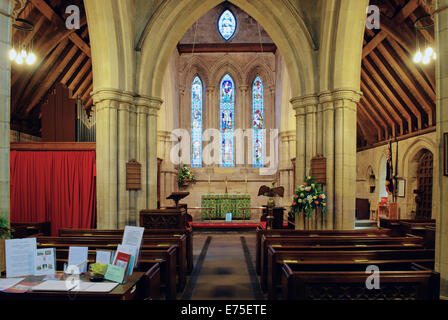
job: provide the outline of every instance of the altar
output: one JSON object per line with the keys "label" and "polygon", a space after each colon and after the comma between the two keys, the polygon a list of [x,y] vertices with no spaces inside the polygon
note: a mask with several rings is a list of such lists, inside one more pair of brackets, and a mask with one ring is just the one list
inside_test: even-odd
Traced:
{"label": "altar", "polygon": [[225,219],[227,213],[232,213],[232,219],[250,219],[251,215],[250,210],[251,204],[251,200],[250,195],[240,194],[210,194],[208,195],[202,195],[201,200],[201,206],[205,208],[211,208],[207,210],[203,210],[202,215],[202,219]]}

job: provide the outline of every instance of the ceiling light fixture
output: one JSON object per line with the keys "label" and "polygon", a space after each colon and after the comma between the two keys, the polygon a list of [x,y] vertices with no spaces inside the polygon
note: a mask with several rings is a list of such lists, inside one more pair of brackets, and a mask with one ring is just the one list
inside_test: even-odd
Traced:
{"label": "ceiling light fixture", "polygon": [[425,30],[430,28],[434,26],[434,22],[432,20],[431,15],[426,15],[417,19],[414,24],[414,28],[416,29],[416,43],[417,51],[413,59],[414,63],[419,63],[421,62],[426,65],[432,60],[436,60],[437,56],[436,52],[431,46],[427,44],[426,37],[425,40],[425,47],[423,55],[420,46],[418,34],[417,30]]}

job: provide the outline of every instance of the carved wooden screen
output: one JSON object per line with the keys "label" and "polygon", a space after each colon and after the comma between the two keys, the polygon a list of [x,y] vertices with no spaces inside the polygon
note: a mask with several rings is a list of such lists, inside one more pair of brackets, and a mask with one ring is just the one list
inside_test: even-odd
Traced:
{"label": "carved wooden screen", "polygon": [[422,157],[419,164],[417,174],[417,188],[419,192],[418,195],[417,208],[416,219],[431,219],[432,199],[433,177],[433,154],[430,152],[426,152]]}

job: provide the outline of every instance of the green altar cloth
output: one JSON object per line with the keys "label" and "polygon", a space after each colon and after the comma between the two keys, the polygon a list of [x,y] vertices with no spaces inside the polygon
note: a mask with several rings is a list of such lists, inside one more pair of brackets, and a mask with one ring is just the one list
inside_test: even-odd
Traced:
{"label": "green altar cloth", "polygon": [[232,213],[232,219],[249,219],[251,215],[249,209],[244,210],[240,208],[250,208],[251,204],[250,195],[232,194],[219,194],[215,195],[202,195],[201,200],[201,206],[204,208],[214,208],[210,210],[202,210],[202,219],[225,219],[226,213]]}

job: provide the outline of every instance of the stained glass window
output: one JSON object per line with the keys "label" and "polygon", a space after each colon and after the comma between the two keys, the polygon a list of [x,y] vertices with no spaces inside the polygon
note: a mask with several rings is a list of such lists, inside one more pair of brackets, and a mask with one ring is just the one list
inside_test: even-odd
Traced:
{"label": "stained glass window", "polygon": [[197,75],[192,82],[191,93],[191,154],[191,167],[202,167],[202,105],[203,87],[200,79]]}
{"label": "stained glass window", "polygon": [[230,75],[226,74],[222,79],[220,85],[220,128],[222,136],[221,157],[221,167],[234,167],[234,109],[235,105],[234,82]]}
{"label": "stained glass window", "polygon": [[236,30],[236,19],[235,17],[230,10],[226,9],[221,15],[218,21],[218,27],[220,35],[227,41],[228,40],[233,36]]}
{"label": "stained glass window", "polygon": [[263,131],[264,127],[263,106],[263,83],[258,75],[253,82],[252,92],[253,114],[253,167],[258,168],[263,166],[263,138],[264,140]]}

